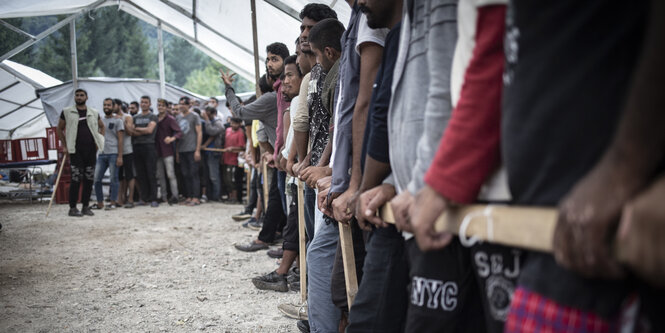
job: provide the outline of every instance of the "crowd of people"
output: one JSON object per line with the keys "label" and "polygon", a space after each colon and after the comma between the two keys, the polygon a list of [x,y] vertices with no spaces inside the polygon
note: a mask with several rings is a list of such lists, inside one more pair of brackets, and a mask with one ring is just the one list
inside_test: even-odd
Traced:
{"label": "crowd of people", "polygon": [[[70,156],[71,170],[71,181],[69,197],[69,216],[94,215],[93,209],[132,208],[136,205],[156,207],[161,203],[195,206],[207,201],[222,201],[231,204],[241,203],[244,169],[239,166],[239,155],[244,153],[246,143],[244,122],[235,117],[222,118],[218,113],[218,99],[212,96],[202,109],[187,96],[181,97],[177,104],[161,98],[157,100],[157,114],[151,109],[151,96],[141,96],[140,102],[134,101],[128,103],[116,98],[106,98],[103,102],[103,115],[86,105],[87,93],[83,88],[75,91],[75,106],[63,109],[57,130],[62,142],[66,142],[65,154]],[[110,184],[108,196],[104,196],[103,179],[108,170]],[[93,186],[97,203],[88,204]],[[82,210],[76,208],[81,187]]]}
{"label": "crowd of people", "polygon": [[[128,163],[127,152],[133,145],[135,169],[143,202],[156,204],[155,160],[168,176],[172,195],[182,193],[186,204],[198,205],[200,196],[197,163],[202,160],[200,147],[225,147],[243,153],[252,166],[250,199],[243,211],[232,217],[259,232],[255,240],[235,247],[248,253],[263,250],[282,261],[277,269],[251,279],[256,288],[281,292],[299,289],[298,205],[304,206],[307,272],[307,303],[278,305],[280,311],[298,320],[297,327],[304,332],[568,332],[663,331],[663,248],[657,235],[663,235],[663,212],[658,199],[665,189],[662,164],[665,139],[659,91],[663,72],[663,2],[639,1],[628,6],[609,1],[405,0],[346,0],[352,11],[346,28],[326,4],[308,3],[300,13],[300,32],[293,31],[295,54],[279,42],[267,45],[266,73],[259,82],[261,93],[252,103],[241,103],[233,88],[234,74],[220,70],[229,109],[233,117],[223,143],[201,137],[218,133],[212,108],[199,116],[185,98],[180,100],[173,120],[168,102],[160,100],[158,116],[150,112],[149,99],[141,99],[141,113],[129,118],[113,100],[104,101],[105,116],[98,120],[81,108],[64,109],[61,124],[79,128],[79,134],[67,138],[74,180],[92,184],[95,146],[100,147],[98,170]],[[559,207],[559,217],[553,238],[553,254],[484,242],[462,243],[453,233],[436,231],[435,220],[449,208],[472,203]],[[352,304],[348,304],[339,229],[341,223],[351,226],[358,292]],[[179,193],[173,170],[174,142],[185,186]],[[390,202],[396,224],[388,224],[376,212]],[[248,143],[232,135],[241,122],[247,122]],[[225,151],[222,161],[224,179],[236,174]],[[104,129],[105,144],[81,132]],[[220,159],[207,157],[212,184]],[[298,202],[297,183],[305,182],[303,202]],[[76,91],[76,105],[85,105],[85,91]],[[207,193],[218,199],[217,185]],[[167,188],[162,169],[160,186]],[[280,249],[269,248],[282,240]]]}

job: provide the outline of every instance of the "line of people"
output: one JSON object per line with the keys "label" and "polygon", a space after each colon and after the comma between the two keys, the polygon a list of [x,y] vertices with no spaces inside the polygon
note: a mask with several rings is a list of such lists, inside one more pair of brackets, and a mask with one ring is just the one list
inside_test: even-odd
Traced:
{"label": "line of people", "polygon": [[[157,103],[157,114],[151,107],[150,96],[142,96],[139,102],[134,101],[128,104],[118,99],[106,98],[103,102],[103,115],[86,104],[88,97],[85,89],[77,89],[75,93],[75,105],[64,109],[60,116],[57,131],[71,166],[71,182],[69,192],[70,216],[94,215],[93,209],[111,210],[119,207],[132,208],[136,205],[158,207],[160,202],[195,206],[207,201],[224,201],[231,204],[242,203],[244,169],[241,165],[246,143],[244,124],[240,119],[232,117],[224,119],[218,113],[218,100],[212,96],[202,111],[186,96],[181,97],[178,103],[172,103],[160,98]],[[108,198],[104,196],[102,180],[108,170],[110,183]],[[93,184],[97,203],[89,204]],[[81,211],[76,208],[82,184]]]}
{"label": "line of people", "polygon": [[[345,29],[333,9],[323,4],[307,4],[300,13],[301,25],[292,56],[284,43],[269,44],[261,95],[252,105],[239,104],[232,86],[235,74],[220,71],[233,116],[258,122],[263,135],[257,135],[262,164],[266,162],[267,208],[255,214],[250,224],[260,231],[255,240],[235,246],[239,251],[263,251],[283,237],[283,245],[266,253],[283,259],[276,270],[251,279],[256,288],[285,292],[299,289],[297,259],[299,255],[296,181],[305,181],[304,203],[307,244],[307,304],[280,304],[279,310],[298,320],[298,329],[308,332],[441,332],[575,332],[662,331],[663,248],[654,235],[662,235],[662,211],[656,198],[663,191],[662,168],[663,137],[660,95],[663,50],[663,2],[638,1],[630,6],[607,1],[433,0],[347,0],[352,15]],[[553,255],[488,243],[463,244],[453,234],[434,231],[434,221],[451,206],[474,203],[559,207],[560,216],[553,241]],[[354,303],[348,305],[338,224],[351,225],[358,287]],[[387,224],[376,212],[390,202],[397,224]],[[615,258],[614,246],[624,248],[622,265]],[[233,219],[250,218],[251,206]]]}

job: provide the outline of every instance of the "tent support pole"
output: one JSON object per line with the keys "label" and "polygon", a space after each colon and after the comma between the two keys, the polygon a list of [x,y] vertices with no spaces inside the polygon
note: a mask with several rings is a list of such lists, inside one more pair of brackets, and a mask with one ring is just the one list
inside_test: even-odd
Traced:
{"label": "tent support pole", "polygon": [[70,31],[70,42],[71,64],[71,68],[73,88],[78,90],[78,77],[77,54],[77,44],[76,31],[75,20],[73,20],[69,23]]}
{"label": "tent support pole", "polygon": [[252,22],[253,44],[254,61],[255,69],[255,81],[256,93],[257,99],[261,94],[259,86],[259,60],[258,43],[257,30],[256,9],[256,5],[255,0],[251,0],[251,10]]}
{"label": "tent support pole", "polygon": [[158,54],[159,60],[159,69],[160,91],[160,97],[163,98],[165,97],[165,76],[164,53],[163,43],[162,30],[162,22],[158,20],[158,46],[159,50]]}
{"label": "tent support pole", "polygon": [[71,15],[37,35],[34,38],[27,41],[8,52],[0,56],[0,62],[10,58],[24,50],[58,30],[65,25],[76,19],[79,15],[84,14],[96,8],[107,0],[99,0],[81,10],[77,13]]}

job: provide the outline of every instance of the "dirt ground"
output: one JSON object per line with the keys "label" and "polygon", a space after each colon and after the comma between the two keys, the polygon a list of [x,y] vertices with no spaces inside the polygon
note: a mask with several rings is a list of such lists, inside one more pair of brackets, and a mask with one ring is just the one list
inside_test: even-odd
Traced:
{"label": "dirt ground", "polygon": [[231,219],[231,215],[240,211],[242,207],[210,202],[197,207],[171,206],[163,204],[158,208],[142,207],[109,211],[98,210],[93,217],[73,218],[67,216],[68,205],[54,205],[49,217],[45,218],[48,203],[32,204],[0,201],[0,332],[187,332],[198,331],[221,332],[297,332],[296,321],[283,316],[277,309],[277,304],[298,301],[299,295],[294,292],[283,293],[257,290],[250,281],[251,277],[269,272],[277,267],[277,261],[268,257],[265,252],[247,253],[238,251],[232,246],[236,242],[245,242],[256,236],[257,232],[242,227]]}

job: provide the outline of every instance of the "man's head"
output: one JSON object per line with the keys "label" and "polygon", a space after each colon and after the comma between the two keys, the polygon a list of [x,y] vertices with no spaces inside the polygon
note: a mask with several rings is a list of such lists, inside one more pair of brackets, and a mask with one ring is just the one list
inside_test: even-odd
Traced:
{"label": "man's head", "polygon": [[140,98],[140,104],[142,112],[150,112],[150,108],[151,102],[150,97],[146,95],[145,95]]}
{"label": "man's head", "polygon": [[121,112],[121,108],[123,103],[121,99],[115,98],[117,99],[113,99],[113,113],[119,114]]}
{"label": "man's head", "polygon": [[158,101],[157,106],[159,115],[162,116],[167,112],[168,108],[167,102],[165,99],[159,98]]}
{"label": "man's head", "polygon": [[129,113],[133,116],[137,114],[139,109],[139,103],[136,101],[132,101],[129,106]]}
{"label": "man's head", "polygon": [[283,61],[289,54],[288,48],[282,43],[277,42],[271,44],[267,46],[266,50],[267,54],[266,64],[268,76],[269,74],[273,80],[277,80],[283,71]]}
{"label": "man's head", "polygon": [[262,75],[259,80],[259,88],[262,94],[264,94],[273,91],[272,86],[270,83],[269,85],[266,75]]}
{"label": "man's head", "polygon": [[311,3],[305,6],[300,13],[299,17],[302,20],[300,28],[301,33],[300,36],[300,44],[302,53],[312,54],[308,39],[311,28],[317,23],[322,20],[329,18],[337,19],[337,13],[325,4]]}
{"label": "man's head", "polygon": [[111,98],[105,98],[103,102],[103,111],[105,115],[110,116],[113,112],[114,104],[114,100]]}
{"label": "man's head", "polygon": [[190,98],[187,96],[182,96],[179,100],[179,109],[180,113],[184,114],[188,114],[191,103],[190,105]]}
{"label": "man's head", "polygon": [[208,106],[210,106],[214,108],[217,108],[219,103],[218,99],[215,97],[210,97],[210,98],[208,102]]}
{"label": "man's head", "polygon": [[393,15],[401,15],[401,10],[396,13],[394,11],[402,0],[359,0],[358,3],[360,9],[365,15],[367,19],[367,24],[371,29],[387,28],[391,28],[391,20],[393,19]]}
{"label": "man's head", "polygon": [[209,120],[211,121],[215,119],[217,115],[218,112],[216,108],[209,106],[208,105],[205,109],[205,113],[206,113]]}
{"label": "man's head", "polygon": [[239,129],[242,124],[242,119],[235,117],[230,117],[230,122],[231,126],[234,131]]}
{"label": "man's head", "polygon": [[299,68],[301,73],[305,75],[311,71],[312,64],[311,64],[309,59],[306,55],[306,54],[301,51],[301,49],[299,41],[300,40],[298,37],[298,42],[296,49],[296,63]]}
{"label": "man's head", "polygon": [[75,90],[75,103],[77,106],[81,106],[85,105],[88,98],[87,92],[84,90],[79,88]]}
{"label": "man's head", "polygon": [[309,36],[311,50],[315,53],[317,61],[323,68],[327,73],[341,55],[341,37],[345,30],[341,22],[335,19],[324,19],[312,27]]}
{"label": "man's head", "polygon": [[290,101],[299,94],[300,87],[302,80],[302,74],[299,69],[296,63],[296,55],[291,55],[285,59],[285,63],[284,78],[282,86],[282,92],[284,95],[286,101]]}

